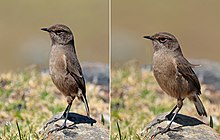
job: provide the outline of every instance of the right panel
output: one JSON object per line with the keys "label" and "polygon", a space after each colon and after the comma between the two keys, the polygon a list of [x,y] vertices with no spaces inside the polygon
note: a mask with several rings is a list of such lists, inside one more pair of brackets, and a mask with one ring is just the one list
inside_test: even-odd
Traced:
{"label": "right panel", "polygon": [[220,10],[218,6],[220,2],[216,0],[210,2],[204,0],[186,1],[131,1],[122,0],[120,1],[112,0],[112,37],[111,60],[111,139],[170,139],[174,138],[183,139],[219,139],[220,127],[220,96],[219,92],[220,88],[220,60],[219,53],[220,21],[219,17]]}

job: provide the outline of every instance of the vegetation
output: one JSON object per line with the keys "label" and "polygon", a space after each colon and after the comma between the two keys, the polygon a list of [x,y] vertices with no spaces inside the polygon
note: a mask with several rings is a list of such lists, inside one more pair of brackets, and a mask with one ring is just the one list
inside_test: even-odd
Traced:
{"label": "vegetation", "polygon": [[[22,139],[42,139],[42,136],[38,132],[45,122],[55,114],[59,112],[63,112],[67,105],[65,97],[58,91],[52,82],[47,72],[40,72],[35,68],[31,67],[26,69],[21,72],[12,72],[4,73],[0,75],[0,139],[9,139],[13,140]],[[100,119],[103,114],[109,114],[108,107],[109,109],[109,104],[102,97],[102,87],[87,83],[87,94],[91,112],[91,117],[97,120],[97,123],[104,124],[105,129],[109,127],[109,123],[107,122],[103,123],[103,120]],[[71,111],[76,112],[80,114],[86,114],[83,103],[76,99],[73,104]]]}
{"label": "vegetation", "polygon": [[[111,140],[120,139],[128,139],[137,140],[141,139],[140,133],[143,128],[160,113],[170,112],[175,105],[177,101],[162,92],[153,76],[152,72],[144,70],[140,71],[139,65],[131,64],[133,65],[128,64],[128,65],[118,68],[113,68],[111,72],[111,87],[112,85],[111,92]],[[219,111],[220,106],[219,102],[213,102],[209,97],[211,92],[206,85],[202,85],[202,92],[201,99],[208,113],[208,115],[212,115],[212,118],[215,118],[214,127],[220,134],[220,109]],[[184,105],[180,112],[180,113],[195,117],[200,119],[209,125],[209,117],[205,118],[198,115],[194,106],[188,99],[184,101]]]}

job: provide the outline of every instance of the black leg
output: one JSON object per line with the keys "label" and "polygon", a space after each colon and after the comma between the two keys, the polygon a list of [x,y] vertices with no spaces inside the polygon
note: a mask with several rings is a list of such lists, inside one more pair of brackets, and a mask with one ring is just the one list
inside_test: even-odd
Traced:
{"label": "black leg", "polygon": [[167,121],[169,118],[173,113],[176,109],[177,107],[177,105],[175,105],[175,106],[168,115],[166,115],[164,119],[157,119],[156,122],[155,122],[149,126],[145,127],[142,131],[141,133],[145,133],[144,132],[149,130],[150,128],[151,130],[151,127],[155,126],[155,125],[160,123],[164,121]]}
{"label": "black leg", "polygon": [[173,113],[176,109],[177,107],[177,105],[175,105],[175,106],[167,116],[166,114],[165,118],[167,118],[167,121],[168,119]]}
{"label": "black leg", "polygon": [[63,114],[64,115],[66,116],[64,116],[65,118],[64,122],[62,126],[65,126],[66,128],[66,123],[69,113],[70,109],[72,104],[68,104],[67,108],[66,109]]}
{"label": "black leg", "polygon": [[175,112],[170,122],[167,126],[166,128],[161,128],[161,130],[153,135],[152,136],[151,138],[153,138],[157,135],[159,134],[163,134],[169,131],[177,131],[180,129],[172,129],[170,128],[172,123],[174,120],[176,116],[181,109],[183,104],[183,101],[182,103],[183,100],[178,100],[178,102],[176,106],[174,108],[168,115],[171,115],[176,108],[178,107],[177,111]]}
{"label": "black leg", "polygon": [[68,105],[65,110],[63,114],[63,115],[58,118],[55,118],[49,121],[45,124],[43,129],[45,130],[46,127],[50,124],[58,121],[59,120],[66,118],[66,113],[69,108],[70,108],[69,105]]}
{"label": "black leg", "polygon": [[63,129],[68,128],[66,124],[66,123],[69,113],[72,103],[70,104],[68,104],[68,105],[62,116],[64,116],[64,120],[65,118],[63,125],[58,127],[59,128],[54,129],[49,131],[48,134],[51,133],[53,133],[55,131],[59,131]]}
{"label": "black leg", "polygon": [[48,134],[51,133],[55,132],[53,131],[58,131],[62,130],[66,128],[71,129],[76,128],[78,127],[73,125],[67,126],[66,123],[69,113],[72,103],[70,105],[69,103],[63,114],[60,118],[54,119],[51,121],[47,123],[45,128],[46,128],[48,124],[55,122],[61,119],[65,119],[63,125],[62,126],[58,126],[58,128],[54,129],[49,131]]}

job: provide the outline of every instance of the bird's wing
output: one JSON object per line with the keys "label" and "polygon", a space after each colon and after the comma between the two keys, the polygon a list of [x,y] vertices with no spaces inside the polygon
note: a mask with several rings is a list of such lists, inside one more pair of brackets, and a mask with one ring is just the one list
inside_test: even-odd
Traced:
{"label": "bird's wing", "polygon": [[200,88],[201,89],[199,81],[195,73],[192,69],[192,67],[197,66],[195,65],[194,65],[188,62],[183,56],[179,56],[177,60],[176,58],[177,67],[177,71],[190,83],[198,90],[198,93],[196,94],[201,94]]}
{"label": "bird's wing", "polygon": [[[85,95],[86,91],[85,81],[83,76],[81,67],[79,63],[78,64],[78,60],[70,59],[66,59],[66,56],[64,55],[65,67],[68,73],[74,78],[77,83],[77,84],[82,91],[82,94]],[[70,56],[69,58],[71,58]]]}
{"label": "bird's wing", "polygon": [[77,83],[78,87],[80,88],[82,92],[82,96],[78,98],[81,99],[84,103],[86,109],[87,115],[88,116],[90,116],[88,103],[86,97],[86,90],[85,81],[83,76],[81,67],[77,59],[78,58],[74,59],[72,57],[68,57],[73,59],[66,59],[66,58],[65,54],[64,57],[66,64],[65,62],[65,67],[67,71],[67,73],[68,73],[74,78]]}

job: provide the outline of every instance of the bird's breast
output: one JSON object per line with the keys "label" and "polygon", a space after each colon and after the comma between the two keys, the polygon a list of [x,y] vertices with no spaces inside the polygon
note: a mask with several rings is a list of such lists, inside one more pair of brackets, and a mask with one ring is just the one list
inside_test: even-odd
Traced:
{"label": "bird's breast", "polygon": [[175,58],[171,55],[167,53],[165,53],[155,52],[153,56],[153,71],[157,73],[159,75],[161,74],[165,76],[169,76],[174,75],[176,71],[175,66]]}
{"label": "bird's breast", "polygon": [[54,78],[57,77],[62,77],[66,72],[66,56],[64,51],[57,49],[51,49],[49,63],[49,69],[50,75],[54,77]]}
{"label": "bird's breast", "polygon": [[178,83],[176,82],[177,78],[177,72],[176,67],[174,62],[175,58],[171,55],[164,53],[154,53],[153,58],[153,71],[155,78],[160,86],[165,92],[171,96],[175,97],[178,94],[176,94],[178,86]]}
{"label": "bird's breast", "polygon": [[78,90],[77,84],[76,82],[72,76],[70,74],[67,69],[67,61],[70,61],[70,57],[67,56],[69,56],[67,51],[64,50],[59,48],[53,48],[53,46],[50,53],[49,64],[49,70],[51,78],[53,82],[60,91],[66,96],[71,96],[69,95],[74,94],[74,97]]}

